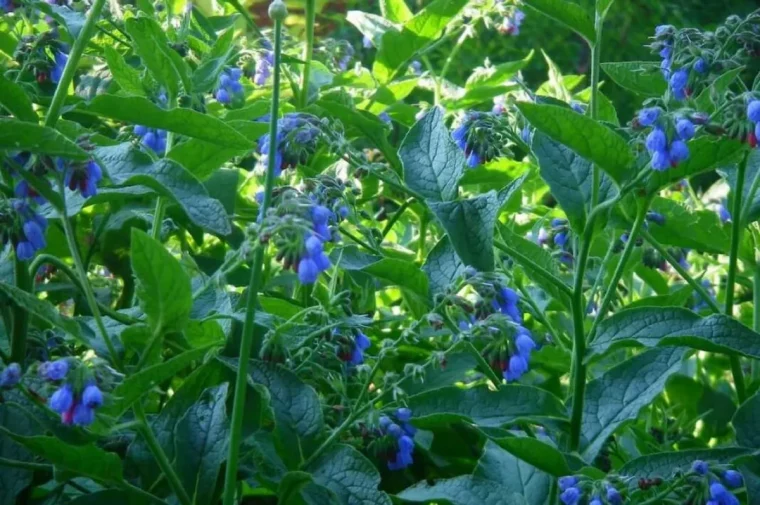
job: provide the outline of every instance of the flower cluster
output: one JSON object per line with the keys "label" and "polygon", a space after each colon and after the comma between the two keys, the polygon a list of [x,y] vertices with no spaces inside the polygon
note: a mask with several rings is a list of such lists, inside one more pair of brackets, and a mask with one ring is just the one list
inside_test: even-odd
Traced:
{"label": "flower cluster", "polygon": [[520,32],[520,28],[525,18],[525,15],[523,11],[519,9],[515,9],[513,12],[505,16],[504,17],[501,24],[497,28],[500,33],[513,36],[518,36]]}
{"label": "flower cluster", "polygon": [[253,81],[256,86],[264,86],[271,75],[272,67],[274,63],[274,56],[272,51],[266,49],[256,55],[256,66]]}
{"label": "flower cluster", "polygon": [[233,99],[241,95],[243,91],[243,88],[240,80],[242,76],[242,70],[237,67],[229,67],[220,73],[217,89],[215,93],[215,97],[218,102],[227,105],[231,103]]}
{"label": "flower cluster", "polygon": [[78,190],[83,197],[91,197],[97,195],[97,187],[103,176],[101,168],[93,159],[83,163],[68,163],[59,158],[56,161],[56,165],[60,171],[64,173],[64,184],[72,191]]}
{"label": "flower cluster", "polygon": [[693,489],[698,493],[703,493],[706,488],[709,495],[703,497],[706,501],[706,505],[739,505],[740,503],[736,496],[728,489],[735,489],[740,488],[743,484],[743,476],[737,471],[718,464],[713,464],[700,460],[695,460],[691,467],[691,471],[687,476],[687,484],[686,488],[690,495]]}
{"label": "flower cluster", "polygon": [[385,437],[383,445],[385,458],[387,462],[388,469],[392,471],[401,470],[413,464],[414,440],[416,430],[411,424],[412,411],[407,408],[398,408],[392,418],[388,416],[382,416],[379,420],[380,431]]}
{"label": "flower cluster", "polygon": [[485,274],[479,274],[469,267],[465,273],[471,290],[451,299],[452,308],[455,312],[455,319],[459,321],[459,329],[469,333],[476,344],[480,344],[482,354],[494,371],[502,375],[507,382],[516,381],[528,371],[531,354],[536,347],[530,331],[523,326],[523,316],[518,304],[520,297],[517,292],[503,285],[501,280]]}
{"label": "flower cluster", "polygon": [[59,359],[55,361],[43,363],[39,369],[40,375],[45,379],[57,385],[58,389],[51,395],[48,402],[51,409],[60,414],[62,423],[66,425],[88,426],[95,421],[95,410],[104,404],[103,394],[96,384],[88,368],[79,363],[65,359]]}
{"label": "flower cluster", "polygon": [[14,387],[20,382],[22,372],[19,363],[11,363],[4,368],[0,374],[0,388],[5,389],[9,389]]}
{"label": "flower cluster", "polygon": [[[594,481],[584,476],[565,476],[558,479],[560,495],[560,501],[565,505],[578,505],[582,503],[588,503],[588,505],[621,505],[623,502],[623,497],[613,483],[606,481]],[[584,498],[588,499],[584,502]]]}
{"label": "flower cluster", "polygon": [[166,145],[167,131],[165,130],[150,128],[140,125],[136,125],[133,129],[133,133],[141,138],[141,144],[150,149],[159,155],[164,155],[166,150]]}
{"label": "flower cluster", "polygon": [[754,128],[748,133],[748,143],[753,147],[757,147],[757,139],[760,138],[760,100],[752,99],[747,106],[747,117],[750,122],[754,123]]}
{"label": "flower cluster", "polygon": [[68,61],[68,54],[61,51],[56,51],[53,59],[53,63],[50,72],[50,78],[53,83],[57,84],[60,80],[63,74],[65,66]]}
{"label": "flower cluster", "polygon": [[[317,149],[319,141],[322,135],[321,124],[318,118],[310,114],[302,113],[288,113],[278,120],[278,126],[275,156],[275,175],[279,176],[284,170],[307,162]],[[258,139],[258,151],[261,156],[259,165],[266,167],[268,163],[270,144],[270,135],[267,133]],[[266,116],[264,120],[269,121]]]}
{"label": "flower cluster", "polygon": [[0,202],[0,244],[5,244],[10,241],[15,248],[17,258],[22,261],[27,261],[33,258],[36,252],[46,247],[45,232],[48,226],[47,219],[36,212],[28,202],[22,199],[11,199]]}
{"label": "flower cluster", "polygon": [[507,139],[504,133],[504,123],[498,114],[482,112],[470,111],[463,115],[452,132],[452,137],[457,146],[465,153],[467,166],[474,168],[481,164],[505,155],[510,154],[507,148]]}
{"label": "flower cluster", "polygon": [[675,123],[671,125],[663,116],[662,111],[659,107],[643,108],[637,116],[637,124],[643,127],[653,127],[645,141],[645,146],[651,157],[651,168],[657,171],[663,171],[684,161],[689,158],[689,149],[686,142],[695,136],[695,125],[690,119],[683,117],[676,118]]}
{"label": "flower cluster", "polygon": [[361,365],[364,361],[364,352],[371,346],[371,342],[367,336],[360,330],[355,330],[352,337],[343,336],[336,339],[337,343],[337,356],[343,361],[353,365]]}

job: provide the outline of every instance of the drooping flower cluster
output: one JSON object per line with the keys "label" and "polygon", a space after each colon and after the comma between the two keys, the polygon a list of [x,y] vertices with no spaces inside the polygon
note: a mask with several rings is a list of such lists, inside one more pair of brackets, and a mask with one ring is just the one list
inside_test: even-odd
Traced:
{"label": "drooping flower cluster", "polygon": [[509,14],[505,15],[501,23],[498,27],[499,32],[506,35],[518,36],[520,32],[520,28],[525,18],[525,14],[521,9],[516,9]]}
{"label": "drooping flower cluster", "polygon": [[140,125],[136,125],[133,130],[134,134],[141,138],[141,144],[150,149],[159,155],[164,155],[166,150],[167,144],[166,146],[167,131],[165,130],[150,128]]}
{"label": "drooping flower cluster", "polygon": [[560,494],[560,501],[565,505],[579,505],[583,503],[590,505],[621,505],[623,502],[623,496],[617,488],[615,484],[607,480],[595,481],[583,475],[577,476],[573,475],[559,478],[558,482]]}
{"label": "drooping flower cluster", "polygon": [[[278,120],[278,126],[275,156],[275,176],[281,175],[282,171],[288,168],[293,168],[300,164],[306,164],[317,149],[319,142],[322,137],[321,122],[317,117],[306,113],[288,113]],[[267,133],[258,139],[258,151],[261,155],[260,165],[266,169],[268,163],[270,144],[270,135]]]}
{"label": "drooping flower cluster", "polygon": [[507,146],[507,139],[504,134],[505,124],[498,114],[483,112],[471,111],[464,114],[459,120],[457,125],[452,132],[452,137],[457,146],[464,152],[467,165],[472,168],[502,156],[511,154]]}
{"label": "drooping flower cluster", "polygon": [[254,84],[258,86],[264,86],[271,75],[272,67],[274,63],[274,56],[271,50],[266,49],[256,54],[255,61],[256,65],[253,80]]}
{"label": "drooping flower cluster", "polygon": [[[687,481],[683,490],[678,490],[684,495],[691,495],[695,493],[705,501],[706,505],[739,505],[741,501],[729,490],[741,488],[743,484],[743,478],[741,473],[724,465],[710,463],[700,460],[695,460],[691,466],[691,470],[687,475]],[[704,495],[706,489],[707,496]]]}
{"label": "drooping flower cluster", "polygon": [[33,258],[37,251],[46,247],[45,232],[48,226],[47,219],[36,212],[28,202],[22,199],[0,200],[0,244],[4,245],[9,242],[14,246],[17,258],[22,261],[27,261]]}
{"label": "drooping flower cluster", "polygon": [[42,363],[39,370],[41,377],[56,385],[57,389],[50,397],[48,402],[51,409],[60,414],[62,423],[66,425],[88,426],[94,422],[96,409],[103,405],[103,394],[96,384],[89,369],[77,361],[64,359]]}
{"label": "drooping flower cluster", "polygon": [[9,389],[15,387],[19,382],[21,378],[22,372],[20,365],[17,363],[9,363],[0,373],[0,388],[5,389]]}
{"label": "drooping flower cluster", "polygon": [[507,382],[516,381],[528,371],[531,353],[537,347],[530,331],[523,326],[523,316],[518,304],[521,297],[517,292],[504,285],[502,280],[489,274],[480,274],[469,267],[465,273],[469,285],[460,295],[450,298],[451,310],[455,319],[459,321],[459,329],[468,334],[494,371],[502,375]]}
{"label": "drooping flower cluster", "polygon": [[101,168],[95,161],[91,160],[84,162],[71,162],[58,158],[55,161],[55,165],[58,171],[63,174],[65,186],[72,191],[79,191],[83,197],[91,197],[97,194],[98,183],[102,180],[103,176]]}
{"label": "drooping flower cluster", "polygon": [[659,107],[643,108],[637,116],[637,125],[644,127],[653,127],[645,139],[645,146],[651,157],[650,162],[653,170],[662,171],[675,166],[689,158],[689,149],[686,142],[695,136],[695,125],[690,119],[683,117],[676,118],[674,122],[668,121]]}
{"label": "drooping flower cluster", "polygon": [[750,122],[753,123],[753,127],[748,134],[748,142],[751,147],[756,147],[758,142],[758,138],[760,138],[760,100],[752,99],[747,106],[747,117]]}
{"label": "drooping flower cluster", "polygon": [[388,469],[392,471],[401,470],[413,464],[414,438],[417,429],[411,425],[412,411],[407,408],[398,408],[392,416],[382,416],[379,420],[380,431],[384,438],[381,440],[382,454],[387,462]]}
{"label": "drooping flower cluster", "polygon": [[215,97],[218,102],[227,105],[231,103],[234,99],[242,94],[243,88],[240,80],[242,76],[242,70],[237,67],[229,67],[220,74],[217,88],[215,93]]}
{"label": "drooping flower cluster", "polygon": [[359,329],[353,331],[352,336],[341,336],[335,337],[335,332],[332,334],[337,343],[337,353],[339,358],[343,361],[355,366],[364,363],[364,353],[371,345],[371,340]]}

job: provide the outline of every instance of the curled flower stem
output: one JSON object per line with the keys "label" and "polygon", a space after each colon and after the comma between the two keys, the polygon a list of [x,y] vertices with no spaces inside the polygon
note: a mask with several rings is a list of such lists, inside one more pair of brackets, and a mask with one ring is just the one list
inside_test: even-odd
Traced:
{"label": "curled flower stem", "polygon": [[[734,292],[738,263],[738,251],[744,224],[742,217],[742,201],[746,170],[749,154],[748,149],[738,167],[735,187],[733,192],[734,196],[732,213],[733,217],[728,271],[726,285],[725,306],[724,311],[727,316],[733,316]],[[732,373],[739,403],[743,403],[746,398],[746,391],[744,378],[739,356],[731,355],[730,360]]]}
{"label": "curled flower stem", "polygon": [[87,272],[82,261],[77,244],[76,239],[68,214],[66,204],[65,185],[62,177],[60,183],[60,195],[62,202],[62,206],[59,210],[66,238],[85,297],[102,338],[105,343],[112,362],[117,370],[123,371],[123,365],[112,341],[105,327],[100,310],[87,276]]}
{"label": "curled flower stem", "polygon": [[597,313],[589,333],[589,338],[593,339],[597,326],[605,316],[609,307],[616,293],[616,289],[635,247],[635,243],[646,219],[646,214],[649,206],[647,202],[639,206],[638,212],[624,249],[611,279],[608,285],[607,290],[598,309]]}
{"label": "curled flower stem", "polygon": [[[223,505],[233,505],[235,501],[239,452],[242,441],[243,420],[247,389],[248,361],[253,353],[258,353],[261,347],[263,335],[256,331],[254,323],[256,307],[261,278],[264,251],[263,247],[257,247],[254,252],[247,296],[246,309],[239,354],[240,365],[236,377],[229,447],[227,461],[223,499]],[[282,19],[274,19],[274,48],[273,83],[269,135],[269,153],[275,153],[277,148],[277,139],[280,81],[280,68],[282,44]],[[275,173],[275,156],[269,155],[263,200],[261,206],[261,216],[265,216],[271,204]]]}
{"label": "curled flower stem", "polygon": [[92,38],[98,21],[105,4],[105,0],[95,0],[87,16],[85,23],[71,49],[64,69],[45,118],[44,125],[48,127],[54,127],[58,120],[67,96],[69,87],[72,81],[80,59],[83,53],[85,48]]}
{"label": "curled flower stem", "polygon": [[304,64],[301,82],[301,88],[299,98],[300,107],[303,108],[307,107],[309,96],[309,86],[311,66],[313,56],[314,40],[314,29],[316,13],[316,0],[306,0],[305,10],[306,26],[306,38],[303,55]]}

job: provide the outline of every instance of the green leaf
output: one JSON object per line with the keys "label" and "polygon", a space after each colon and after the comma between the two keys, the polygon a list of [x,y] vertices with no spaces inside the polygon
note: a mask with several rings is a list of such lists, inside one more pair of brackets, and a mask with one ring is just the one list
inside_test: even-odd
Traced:
{"label": "green leaf", "polygon": [[760,335],[751,330],[732,317],[720,314],[714,314],[704,318],[686,308],[668,307],[643,307],[621,311],[602,321],[598,328],[597,335],[589,349],[596,353],[602,353],[612,348],[634,345],[641,345],[646,347],[667,346],[685,346],[706,351],[727,354],[738,354],[760,360]]}
{"label": "green leaf", "polygon": [[83,12],[76,11],[65,5],[49,4],[46,2],[34,2],[34,8],[40,10],[54,19],[63,26],[64,26],[73,40],[77,38],[85,22],[85,16]]}
{"label": "green leaf", "polygon": [[30,99],[22,87],[18,84],[0,75],[0,105],[8,110],[16,119],[33,123],[37,123],[38,117],[34,110]]}
{"label": "green leaf", "polygon": [[739,457],[751,453],[749,449],[738,447],[723,447],[712,449],[685,450],[652,454],[638,457],[624,464],[618,471],[619,475],[632,476],[637,478],[652,478],[659,477],[665,479],[672,477],[678,472],[688,471],[695,460],[712,461],[726,464]]}
{"label": "green leaf", "polygon": [[132,95],[141,96],[145,96],[145,91],[143,87],[143,79],[138,70],[128,64],[120,53],[110,46],[104,46],[104,53],[109,69],[113,77],[123,92]]}
{"label": "green leaf", "polygon": [[556,477],[568,475],[572,473],[566,457],[555,447],[549,443],[548,436],[544,442],[542,439],[523,436],[513,436],[494,440],[494,442],[520,460],[531,465],[540,470]]}
{"label": "green leaf", "polygon": [[[355,10],[347,11],[346,20],[352,24],[366,37],[370,39],[375,47],[380,47],[383,35],[389,31],[398,31],[399,28],[395,25],[393,21],[384,18],[375,14]],[[403,3],[403,0],[398,1]]]}
{"label": "green leaf", "polygon": [[383,17],[395,23],[404,23],[414,16],[404,0],[380,0],[380,9]]}
{"label": "green leaf", "polygon": [[292,471],[285,474],[279,484],[277,491],[277,501],[278,505],[299,505],[302,503],[301,492],[308,486],[313,483],[312,477],[309,473],[300,471]]}
{"label": "green leaf", "polygon": [[494,271],[494,255],[493,250],[494,228],[501,204],[496,191],[489,192],[466,200],[459,200],[448,202],[428,202],[429,206],[444,228],[453,246],[463,263],[485,272]]}
{"label": "green leaf", "polygon": [[90,156],[89,154],[56,130],[28,122],[6,118],[0,118],[0,151],[26,151],[37,154],[67,158],[71,160],[87,160]]}
{"label": "green leaf", "polygon": [[332,491],[339,499],[334,503],[353,504],[391,505],[391,500],[386,494],[378,489],[380,482],[380,476],[372,463],[354,448],[346,445],[339,444],[334,446],[307,467],[305,468],[312,476],[314,482]]}
{"label": "green leaf", "polygon": [[719,76],[695,98],[695,109],[705,112],[710,113],[715,112],[718,101],[722,100],[730,86],[742,73],[746,68],[741,66],[739,67],[730,69]]}
{"label": "green leaf", "polygon": [[403,68],[402,68],[416,53],[430,44],[440,37],[452,18],[458,14],[467,4],[467,0],[434,0],[422,10],[405,22],[401,31],[388,31],[383,35],[373,68],[373,74],[379,82],[384,84],[391,81]]}
{"label": "green leaf", "polygon": [[581,431],[585,446],[582,452],[583,459],[592,462],[607,439],[621,425],[635,418],[640,410],[660,395],[668,378],[680,370],[685,351],[679,348],[659,348],[644,352],[612,368],[588,384],[586,390]]}
{"label": "green leaf", "polygon": [[66,332],[79,339],[83,339],[80,327],[74,320],[62,316],[58,310],[49,302],[38,298],[34,295],[29,293],[14,286],[0,282],[0,292],[4,293],[16,304],[35,316],[38,317],[49,324]]}
{"label": "green leaf", "polygon": [[103,407],[104,412],[116,418],[121,417],[131,406],[137,400],[165,381],[171,378],[194,362],[201,360],[210,348],[200,348],[187,351],[159,364],[144,368],[137,372],[131,374],[112,391],[112,402]]}
{"label": "green leaf", "polygon": [[707,137],[702,137],[687,143],[690,153],[689,158],[678,166],[661,172],[653,170],[648,185],[649,193],[654,193],[658,190],[677,183],[682,180],[710,170],[726,167],[737,161],[739,155],[745,148],[744,144],[736,140],[728,138],[715,139]]}
{"label": "green leaf", "polygon": [[217,481],[220,470],[226,458],[229,441],[229,424],[226,411],[226,402],[228,390],[228,382],[219,386],[205,390],[197,402],[177,421],[175,440],[176,469],[183,486],[188,492],[195,505],[207,505],[215,503]]}
{"label": "green leaf", "polygon": [[217,39],[210,51],[204,57],[204,59],[192,75],[193,89],[196,93],[208,92],[217,86],[220,74],[225,69],[230,52],[231,45],[233,41],[235,30],[229,29]]}
{"label": "green leaf", "polygon": [[122,462],[116,454],[109,453],[91,444],[87,445],[70,445],[55,437],[35,436],[28,437],[15,434],[4,426],[0,426],[0,431],[13,440],[38,456],[43,458],[51,463],[58,469],[63,470],[87,477],[102,483],[117,485],[123,483]]}
{"label": "green leaf", "polygon": [[155,333],[160,333],[183,330],[187,324],[192,306],[192,293],[190,279],[178,260],[167,251],[162,244],[137,228],[132,228],[131,239],[131,263],[137,282],[137,294],[141,307],[146,315],[149,323]]}
{"label": "green leaf", "polygon": [[221,202],[209,196],[207,190],[199,180],[180,165],[170,159],[161,159],[154,162],[151,157],[129,142],[113,146],[97,148],[94,153],[108,173],[112,182],[120,186],[144,185],[177,203],[192,222],[211,233],[227,235],[232,231],[231,223]]}
{"label": "green leaf", "polygon": [[442,501],[455,505],[525,505],[529,504],[519,495],[509,493],[506,487],[497,482],[472,475],[461,475],[453,478],[438,480],[431,485],[424,481],[419,482],[397,494],[398,498],[408,502],[421,503],[438,503]]}
{"label": "green leaf", "polygon": [[[541,177],[547,182],[553,195],[557,200],[566,214],[572,228],[579,234],[583,232],[588,214],[591,208],[593,173],[593,166],[590,162],[576,154],[564,145],[554,141],[540,132],[533,135],[532,149],[538,161]],[[609,177],[602,173],[599,190],[599,198],[601,202],[613,197],[618,193]]]}
{"label": "green leaf", "polygon": [[555,105],[545,105],[522,102],[517,104],[518,108],[533,126],[553,139],[565,145],[587,160],[596,164],[610,176],[618,184],[629,177],[629,167],[633,164],[634,158],[625,139],[606,126],[584,115],[579,114],[568,108]]}
{"label": "green leaf", "polygon": [[473,473],[474,477],[481,477],[488,480],[499,483],[504,487],[507,493],[520,495],[530,504],[541,504],[546,503],[550,495],[550,490],[553,478],[529,464],[519,459],[489,439],[485,445],[484,450]]}
{"label": "green leaf", "polygon": [[760,449],[760,433],[757,428],[760,421],[760,393],[757,393],[742,403],[733,418],[732,423],[736,432],[736,441],[739,445],[755,449]]}
{"label": "green leaf", "polygon": [[608,76],[617,84],[622,87],[647,97],[659,97],[663,95],[667,89],[667,84],[661,72],[660,64],[655,62],[648,62],[635,61],[631,62],[614,62],[602,63],[601,67]]}
{"label": "green leaf", "polygon": [[467,80],[465,86],[467,90],[478,88],[496,86],[501,86],[529,63],[535,53],[532,49],[527,56],[520,60],[506,62],[486,67],[476,68]]}
{"label": "green leaf", "polygon": [[456,146],[444,121],[442,108],[433,107],[411,129],[404,139],[399,149],[399,155],[403,168],[404,178],[407,186],[428,200],[437,201],[446,201],[454,199],[457,195],[458,182],[464,172],[465,160],[463,152]]}
{"label": "green leaf", "polygon": [[[742,219],[745,225],[752,223],[760,219],[760,150],[755,149],[751,149],[748,153],[747,165],[746,165],[742,199],[743,204]],[[731,189],[731,193],[729,197],[729,203],[733,199],[735,192],[737,173],[737,167],[725,168],[719,171],[727,180]],[[734,205],[731,202],[730,207]]]}
{"label": "green leaf", "polygon": [[495,391],[491,391],[484,387],[465,389],[453,386],[438,389],[413,396],[409,400],[409,405],[415,414],[414,425],[425,428],[460,421],[472,422],[482,427],[498,427],[524,419],[566,419],[566,410],[562,402],[549,392],[534,387],[521,385],[506,385]]}
{"label": "green leaf", "polygon": [[464,266],[459,258],[448,237],[444,235],[429,253],[422,267],[422,271],[427,275],[430,286],[430,294],[433,295],[444,292],[455,279],[460,276],[464,270]]}
{"label": "green leaf", "polygon": [[651,209],[667,217],[663,225],[650,226],[648,232],[660,243],[669,246],[688,248],[710,253],[718,253],[728,254],[730,242],[730,227],[722,224],[716,213],[708,210],[703,210],[691,212],[681,204],[673,200],[658,197],[653,200]]}
{"label": "green leaf", "polygon": [[410,376],[400,382],[399,387],[410,396],[453,385],[467,379],[479,365],[479,360],[460,342],[451,348],[444,356],[440,362],[428,362],[424,368],[424,378],[416,379]]}
{"label": "green leaf", "polygon": [[[33,480],[33,471],[21,468],[3,467],[0,471],[0,503],[7,504],[17,503],[17,495],[23,491]],[[9,403],[0,405],[0,425],[17,434],[27,436],[36,435],[41,431],[41,427],[34,423],[26,413],[16,406]],[[33,461],[34,456],[23,447],[15,443],[11,439],[0,434],[0,458],[3,458],[16,461],[29,462]]]}
{"label": "green leaf", "polygon": [[[186,68],[181,68],[182,65],[186,65],[183,60],[179,59],[180,63],[171,53],[177,54],[169,45],[166,35],[156,21],[146,16],[129,18],[125,23],[125,29],[132,39],[134,44],[134,49],[146,67],[151,73],[158,83],[165,87],[170,97],[177,97],[179,90],[179,85],[183,78],[188,72]],[[185,88],[186,93],[191,91],[187,82]],[[144,123],[135,122],[139,125]]]}
{"label": "green leaf", "polygon": [[170,131],[227,147],[249,151],[254,147],[254,143],[239,133],[229,125],[210,115],[204,114],[187,108],[162,109],[144,97],[130,96],[99,95],[85,108],[90,112],[100,116],[122,121]]}
{"label": "green leaf", "polygon": [[525,0],[525,5],[568,27],[583,37],[591,44],[595,43],[596,38],[593,20],[586,10],[579,5],[566,0]]}

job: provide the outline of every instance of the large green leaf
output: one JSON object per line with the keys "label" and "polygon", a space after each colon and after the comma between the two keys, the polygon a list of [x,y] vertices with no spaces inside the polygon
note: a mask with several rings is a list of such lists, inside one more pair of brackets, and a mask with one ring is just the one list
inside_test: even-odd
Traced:
{"label": "large green leaf", "polygon": [[144,395],[149,393],[160,384],[167,380],[172,378],[178,373],[193,363],[201,360],[208,351],[208,348],[200,348],[187,351],[162,363],[144,368],[137,372],[131,374],[112,391],[112,401],[103,408],[105,413],[118,418],[128,410],[134,402],[138,400]]}
{"label": "large green leaf", "polygon": [[494,255],[493,250],[494,228],[501,203],[496,191],[491,191],[466,200],[459,200],[448,202],[429,202],[429,206],[442,225],[459,257],[465,265],[472,266],[481,271],[492,271],[494,267]]}
{"label": "large green leaf", "polygon": [[[33,471],[21,468],[3,467],[0,471],[0,504],[17,504],[16,497],[22,491],[33,481]],[[18,435],[29,436],[36,435],[41,431],[41,427],[36,423],[31,421],[28,415],[20,408],[9,403],[0,404],[0,425]],[[9,438],[0,433],[0,457],[9,460],[24,462],[30,462],[34,459],[32,454],[22,446],[14,442]]]}
{"label": "large green leaf", "polygon": [[[760,150],[756,149],[751,149],[748,154],[742,198],[743,205],[742,218],[746,224],[752,223],[760,219]],[[729,200],[733,199],[735,192],[737,173],[738,173],[737,166],[720,170],[721,173],[727,180],[731,189],[731,194]]]}
{"label": "large green leaf", "polygon": [[193,86],[194,92],[208,92],[217,86],[220,75],[227,65],[227,61],[231,51],[231,46],[234,39],[235,29],[229,29],[217,39],[211,49],[204,56],[202,61],[192,75]]}
{"label": "large green leaf", "polygon": [[442,108],[434,107],[429,111],[412,127],[399,148],[399,157],[402,163],[404,176],[407,185],[428,200],[437,201],[446,201],[454,199],[457,195],[458,182],[464,172],[465,160],[464,154],[455,144],[444,122]]}
{"label": "large green leaf", "polygon": [[760,335],[751,330],[733,318],[722,314],[714,314],[704,318],[686,308],[668,307],[642,307],[621,311],[602,321],[598,328],[597,334],[590,347],[591,352],[602,353],[611,348],[634,345],[642,345],[646,347],[667,346],[685,346],[707,351],[729,354],[737,354],[760,359]]}
{"label": "large green leaf", "polygon": [[586,390],[581,431],[584,442],[582,455],[586,461],[592,462],[610,435],[623,424],[634,419],[640,410],[660,395],[669,377],[680,370],[682,359],[685,353],[684,349],[671,347],[648,350],[616,366],[588,384]]}
{"label": "large green leaf", "polygon": [[141,306],[154,332],[161,333],[173,331],[182,331],[187,324],[192,306],[191,282],[189,277],[178,260],[167,251],[162,244],[137,228],[132,228],[131,241],[131,260],[137,283],[137,294]]}
{"label": "large green leaf", "polygon": [[703,252],[728,254],[730,243],[730,227],[723,225],[716,213],[708,210],[690,211],[683,205],[673,200],[660,197],[656,197],[652,202],[651,209],[665,216],[665,224],[649,227],[648,231],[657,241],[664,245],[692,249]]}
{"label": "large green leaf", "polygon": [[[539,132],[533,135],[532,149],[538,161],[541,175],[550,187],[552,194],[560,204],[567,216],[572,228],[578,233],[582,233],[586,224],[586,219],[591,208],[593,173],[593,164],[581,157],[562,144]],[[616,195],[617,191],[609,177],[602,173],[599,189],[599,200],[604,201]]]}
{"label": "large green leaf", "polygon": [[113,146],[97,148],[95,154],[105,168],[114,184],[121,186],[144,185],[177,203],[192,222],[209,232],[222,235],[227,235],[233,230],[226,211],[220,201],[210,197],[207,190],[199,180],[182,166],[169,159],[161,159],[154,162],[151,157],[130,143],[126,143]]}
{"label": "large green leaf", "polygon": [[549,392],[534,387],[521,385],[507,385],[495,391],[482,387],[467,389],[453,386],[437,389],[413,396],[409,400],[409,405],[415,414],[415,424],[424,427],[451,423],[459,420],[472,422],[482,427],[499,427],[523,419],[566,419],[566,410],[562,402]]}
{"label": "large green leaf", "polygon": [[633,61],[631,62],[614,62],[602,63],[601,67],[610,78],[617,84],[622,87],[640,94],[644,96],[658,97],[663,95],[667,88],[667,83],[663,77],[659,63],[655,62],[649,62]]}
{"label": "large green leaf", "polygon": [[[353,24],[365,37],[371,40],[373,44],[378,48],[381,44],[383,35],[389,31],[398,31],[398,26],[392,21],[378,15],[361,11],[353,10],[347,12],[346,19],[349,23]],[[402,3],[404,0],[397,0]]]}
{"label": "large green leaf", "polygon": [[688,471],[695,460],[712,461],[727,464],[736,458],[751,453],[750,449],[738,447],[722,447],[713,449],[684,450],[675,452],[668,452],[652,454],[638,457],[624,464],[617,472],[621,475],[639,478],[652,478],[659,477],[666,479],[672,477],[678,473]]}
{"label": "large green leaf", "polygon": [[37,154],[62,157],[72,160],[86,160],[90,157],[88,153],[56,130],[36,124],[16,119],[0,118],[0,151],[25,151]]}
{"label": "large green leaf", "polygon": [[525,0],[524,4],[549,17],[571,29],[593,44],[596,39],[594,23],[591,17],[584,8],[577,4],[566,0]]}
{"label": "large green leaf", "polygon": [[119,96],[106,94],[97,96],[91,103],[86,106],[88,111],[103,117],[165,130],[214,143],[221,146],[251,151],[256,143],[246,138],[229,125],[213,116],[185,108],[163,109],[156,105],[146,98],[138,96]]}
{"label": "large green leaf", "polygon": [[229,384],[225,383],[219,386],[205,390],[197,402],[177,421],[175,440],[176,467],[178,475],[195,505],[209,505],[215,502],[215,493],[218,475],[227,455],[229,440],[229,426],[226,410],[226,402]]}
{"label": "large green leaf", "polygon": [[727,167],[736,161],[745,147],[741,142],[727,137],[716,139],[701,137],[688,143],[690,154],[688,159],[675,167],[662,172],[653,171],[648,184],[649,191],[653,193],[660,189],[679,182],[684,179],[714,169]]}
{"label": "large green leaf", "polygon": [[[536,438],[525,436],[511,436],[509,437],[495,439],[494,442],[523,462],[528,463],[540,470],[556,477],[559,477],[571,474],[572,470],[568,462],[568,456],[562,453],[553,445],[547,436]],[[578,461],[573,461],[577,467]]]}
{"label": "large green leaf", "polygon": [[609,128],[585,115],[579,114],[568,108],[556,105],[537,104],[522,102],[517,106],[527,120],[536,128],[558,142],[565,145],[587,160],[596,164],[610,176],[615,182],[619,184],[630,176],[629,169],[634,160],[633,155],[625,139]]}
{"label": "large green leaf", "polygon": [[501,86],[529,63],[535,53],[532,49],[527,56],[520,60],[505,62],[490,66],[475,69],[467,80],[465,86],[466,90],[472,90],[478,88],[497,86]]}
{"label": "large green leaf", "polygon": [[174,97],[178,95],[180,82],[185,82],[185,92],[190,92],[189,86],[187,65],[170,46],[165,33],[156,21],[146,16],[129,18],[125,23],[125,29],[133,40],[135,51],[140,57],[144,65],[151,73],[158,83],[165,87],[170,96]]}
{"label": "large green leaf", "polygon": [[0,106],[5,108],[19,120],[35,123],[38,121],[38,117],[33,108],[31,101],[22,86],[0,75]]}
{"label": "large green leaf", "polygon": [[391,81],[407,62],[419,51],[440,37],[446,27],[454,16],[456,16],[467,3],[467,0],[434,0],[423,9],[405,22],[401,31],[388,31],[383,35],[373,68],[373,74],[382,84]]}
{"label": "large green leaf", "polygon": [[433,248],[429,253],[422,267],[423,272],[427,275],[429,282],[431,295],[444,292],[455,279],[463,272],[465,267],[459,258],[448,237],[444,236]]}
{"label": "large green leaf", "polygon": [[486,444],[474,472],[474,476],[483,478],[501,484],[509,494],[517,494],[524,497],[527,503],[538,505],[547,503],[553,478],[529,464],[519,459],[489,439]]}
{"label": "large green leaf", "polygon": [[391,500],[386,494],[378,489],[380,482],[380,477],[375,466],[353,447],[339,444],[334,446],[305,468],[312,476],[314,482],[328,489],[338,497],[338,503],[344,504],[391,505]]}
{"label": "large green leaf", "polygon": [[519,494],[510,494],[505,486],[492,480],[470,475],[462,475],[449,479],[438,480],[431,485],[424,481],[419,482],[397,494],[397,497],[406,502],[421,503],[438,503],[443,502],[455,505],[529,505]]}
{"label": "large green leaf", "polygon": [[143,80],[138,70],[128,64],[120,53],[110,46],[104,46],[104,53],[109,69],[114,79],[124,93],[139,96],[145,96],[145,91],[143,85]]}
{"label": "large green leaf", "polygon": [[14,303],[23,308],[34,316],[38,317],[49,324],[66,332],[80,339],[82,338],[82,333],[79,325],[74,321],[64,316],[48,301],[42,300],[31,294],[12,285],[0,282],[0,291],[10,298]]}
{"label": "large green leaf", "polygon": [[107,452],[93,445],[70,445],[55,437],[39,436],[28,437],[15,434],[4,426],[0,426],[0,431],[13,440],[38,456],[43,458],[51,463],[58,469],[67,471],[90,478],[102,483],[120,485],[123,481],[122,463],[120,458],[115,454]]}
{"label": "large green leaf", "polygon": [[384,18],[396,23],[404,23],[414,16],[413,14],[407,5],[405,0],[380,0],[380,9]]}
{"label": "large green leaf", "polygon": [[736,431],[736,440],[739,445],[754,449],[760,449],[760,433],[757,428],[760,421],[760,393],[756,393],[741,405],[734,415],[732,423]]}

